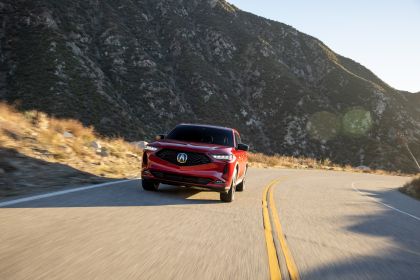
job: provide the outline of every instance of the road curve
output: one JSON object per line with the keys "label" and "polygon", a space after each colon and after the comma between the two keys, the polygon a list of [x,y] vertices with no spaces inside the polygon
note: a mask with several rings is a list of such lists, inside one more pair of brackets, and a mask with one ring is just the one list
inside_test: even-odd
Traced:
{"label": "road curve", "polygon": [[408,178],[338,172],[269,169],[251,169],[248,174],[246,191],[237,195],[234,203],[221,203],[216,193],[165,186],[157,193],[145,192],[139,187],[140,181],[126,182],[38,199],[0,208],[0,279],[269,279],[269,268],[263,223],[261,198],[264,188],[272,181],[280,177],[280,182],[273,187],[274,198],[285,239],[296,264],[301,279],[420,279],[420,219],[420,202],[400,194],[395,188],[404,183]]}

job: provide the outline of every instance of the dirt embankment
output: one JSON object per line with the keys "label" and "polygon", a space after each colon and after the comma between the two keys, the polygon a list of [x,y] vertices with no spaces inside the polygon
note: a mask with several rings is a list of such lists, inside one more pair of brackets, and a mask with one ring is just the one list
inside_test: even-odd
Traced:
{"label": "dirt embankment", "polygon": [[420,200],[420,174],[415,177],[414,177],[412,181],[409,182],[401,188],[400,187],[400,191],[415,198]]}
{"label": "dirt embankment", "polygon": [[8,105],[0,103],[0,197],[25,194],[67,186],[101,182],[112,179],[119,179],[139,176],[142,152],[143,151],[121,139],[110,139],[101,137],[90,127],[83,126],[80,122],[73,120],[61,120],[49,117],[45,114],[37,111],[18,112]]}

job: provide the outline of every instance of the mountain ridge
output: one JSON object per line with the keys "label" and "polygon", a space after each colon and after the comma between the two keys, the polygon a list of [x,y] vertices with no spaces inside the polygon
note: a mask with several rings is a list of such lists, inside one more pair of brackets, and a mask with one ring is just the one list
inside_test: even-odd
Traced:
{"label": "mountain ridge", "polygon": [[0,31],[2,60],[5,66],[0,69],[0,98],[12,103],[19,103],[22,109],[38,109],[58,117],[75,118],[107,135],[120,135],[130,140],[149,139],[155,134],[166,131],[179,122],[197,122],[233,126],[242,132],[244,139],[260,152],[331,159],[336,162],[355,165],[369,165],[374,168],[413,170],[413,165],[401,141],[408,142],[416,154],[420,154],[420,116],[418,96],[393,89],[361,64],[337,54],[316,38],[298,31],[292,27],[245,12],[224,1],[182,0],[157,1],[67,1],[38,0],[34,1],[1,1],[3,27]]}

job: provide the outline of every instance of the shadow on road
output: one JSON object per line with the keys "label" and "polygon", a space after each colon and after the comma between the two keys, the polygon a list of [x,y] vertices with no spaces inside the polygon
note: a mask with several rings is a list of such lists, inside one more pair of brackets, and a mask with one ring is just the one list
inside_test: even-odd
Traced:
{"label": "shadow on road", "polygon": [[[111,180],[111,178],[101,177],[77,169],[67,165],[39,159],[22,154],[15,149],[0,147],[0,198],[7,198],[20,195],[28,195],[40,193],[48,191],[55,191],[74,185],[91,184],[105,182]],[[49,151],[40,151],[46,153]]]}
{"label": "shadow on road", "polygon": [[[395,190],[378,191],[366,190],[361,189],[360,192],[376,201],[370,200],[371,203],[384,203],[379,204],[383,210],[370,215],[356,216],[350,217],[354,222],[353,226],[348,227],[347,230],[358,233],[375,236],[380,236],[389,239],[389,244],[395,246],[395,248],[408,254],[411,254],[413,258],[407,259],[415,259],[420,272],[420,221],[414,217],[420,217],[420,203],[417,201]],[[417,278],[420,279],[420,273]],[[401,211],[406,213],[398,212]]]}
{"label": "shadow on road", "polygon": [[[18,199],[24,196],[34,195],[70,189],[75,186],[107,182],[114,180],[106,177],[99,177],[63,164],[49,162],[24,155],[15,150],[0,147],[0,202]],[[95,207],[118,206],[147,206],[214,203],[219,203],[218,194],[198,190],[172,186],[162,185],[158,192],[148,192],[143,190],[141,186],[141,180],[125,183],[118,183],[109,186],[55,196],[8,206],[8,208],[43,207]]]}
{"label": "shadow on road", "polygon": [[140,206],[180,205],[185,204],[209,204],[220,203],[219,197],[218,193],[188,188],[165,185],[161,185],[158,192],[144,191],[141,186],[141,180],[137,180],[129,182],[118,183],[108,186],[70,193],[12,205],[4,208],[37,208],[70,207],[117,207]]}
{"label": "shadow on road", "polygon": [[[369,212],[375,214],[353,216],[349,217],[352,224],[343,230],[360,235],[380,237],[379,241],[386,241],[386,250],[375,250],[375,245],[370,243],[372,239],[366,237],[365,245],[367,249],[372,248],[373,255],[359,254],[350,247],[343,246],[342,248],[344,255],[351,254],[353,257],[346,260],[340,261],[323,266],[311,271],[307,271],[302,277],[306,279],[337,279],[337,275],[341,279],[395,279],[416,280],[420,279],[420,221],[417,220],[382,205],[381,211]],[[373,198],[378,201],[407,212],[418,215],[420,207],[419,202],[394,190],[384,191],[360,190],[366,197],[366,203],[377,203],[367,197]],[[352,252],[346,253],[345,248]]]}

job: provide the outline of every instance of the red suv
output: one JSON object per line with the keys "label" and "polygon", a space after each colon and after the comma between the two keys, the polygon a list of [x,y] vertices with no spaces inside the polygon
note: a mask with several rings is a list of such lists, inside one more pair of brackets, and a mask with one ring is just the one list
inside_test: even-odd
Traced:
{"label": "red suv", "polygon": [[241,142],[240,135],[235,129],[217,126],[190,124],[179,124],[167,135],[158,135],[155,142],[149,144],[145,147],[142,162],[142,185],[145,190],[156,191],[160,183],[206,188],[220,193],[220,200],[227,202],[234,201],[235,191],[243,191],[247,169],[247,152],[249,147]]}

